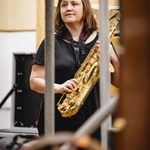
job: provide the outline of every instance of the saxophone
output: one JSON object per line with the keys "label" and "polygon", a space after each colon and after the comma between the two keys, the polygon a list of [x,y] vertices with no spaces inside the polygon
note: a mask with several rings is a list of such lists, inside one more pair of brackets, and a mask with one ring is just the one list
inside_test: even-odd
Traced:
{"label": "saxophone", "polygon": [[[60,113],[61,113],[62,117],[71,117],[77,113],[80,109],[87,97],[90,92],[98,80],[99,78],[99,68],[100,64],[99,59],[100,57],[99,48],[98,44],[95,44],[84,61],[80,67],[77,71],[74,77],[75,78],[77,79],[79,83],[76,89],[71,93],[64,93],[60,99],[57,104],[57,108]],[[110,29],[109,38],[111,39],[113,37],[115,30],[119,24],[120,16],[119,10],[111,10],[110,13],[109,21],[110,23]],[[115,71],[114,68],[110,62],[109,65],[109,70],[110,72],[114,72]]]}

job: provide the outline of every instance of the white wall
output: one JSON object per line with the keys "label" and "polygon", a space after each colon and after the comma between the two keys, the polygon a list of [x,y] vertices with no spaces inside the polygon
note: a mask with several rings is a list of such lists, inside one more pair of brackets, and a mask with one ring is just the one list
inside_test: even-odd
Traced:
{"label": "white wall", "polygon": [[[2,100],[13,86],[13,76],[14,78],[13,72],[14,74],[13,67],[13,53],[34,53],[36,50],[36,32],[0,32],[0,103]],[[6,126],[6,127],[10,125],[11,121],[11,117],[10,112],[12,96],[7,100],[7,103],[2,107],[6,110],[8,110],[7,112],[6,121],[8,122],[3,122]],[[4,117],[4,114],[0,112],[0,128],[4,126],[3,124],[2,126],[2,121]]]}

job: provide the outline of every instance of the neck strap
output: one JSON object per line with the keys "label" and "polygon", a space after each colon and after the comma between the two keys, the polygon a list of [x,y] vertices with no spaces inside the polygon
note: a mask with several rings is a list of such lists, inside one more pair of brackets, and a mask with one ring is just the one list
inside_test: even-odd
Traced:
{"label": "neck strap", "polygon": [[86,28],[84,27],[81,32],[79,37],[79,41],[77,42],[72,39],[72,35],[71,34],[66,27],[66,32],[64,32],[65,34],[60,35],[62,38],[67,40],[68,42],[69,40],[72,46],[74,51],[75,61],[75,65],[76,69],[80,67],[81,63],[80,62],[80,53],[83,54],[85,54],[85,42],[92,33],[93,31],[94,30],[86,31]]}

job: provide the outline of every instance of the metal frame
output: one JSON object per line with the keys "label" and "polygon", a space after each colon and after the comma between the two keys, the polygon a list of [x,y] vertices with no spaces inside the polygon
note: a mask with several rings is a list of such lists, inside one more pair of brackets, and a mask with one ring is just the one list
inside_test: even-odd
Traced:
{"label": "metal frame", "polygon": [[[100,37],[99,35],[100,47],[100,65],[101,63],[100,70],[100,92],[100,107],[103,108],[103,107],[110,99],[110,75],[108,65],[109,67],[109,60],[110,60],[108,55],[109,45],[109,30],[108,5],[108,1],[106,0],[99,0],[99,27],[100,25],[99,31]],[[107,115],[107,119],[101,124],[101,142],[105,148],[106,149],[108,149],[108,130],[111,126],[111,119],[110,115],[109,118]]]}
{"label": "metal frame", "polygon": [[[77,139],[83,135],[88,134],[92,134],[100,125],[102,123],[106,120],[109,115],[113,113],[117,105],[118,101],[118,96],[111,98],[111,100],[104,104],[103,107],[98,109],[84,124],[74,133],[73,137],[71,137],[73,141]],[[63,145],[60,149],[61,150],[70,150],[70,147],[73,146],[69,143],[67,143]],[[105,148],[108,146],[104,145],[102,145],[106,147]]]}
{"label": "metal frame", "polygon": [[53,12],[54,2],[53,0],[45,0],[46,16],[46,24],[45,29],[46,27],[45,34],[46,32],[45,47],[45,57],[44,55],[45,61],[46,72],[45,77],[45,99],[44,97],[45,114],[44,119],[45,117],[45,133],[46,135],[50,134],[54,134],[55,128],[55,112],[54,95],[54,85],[53,87],[54,81],[54,76],[55,72],[54,67],[54,31],[54,20],[53,16],[54,10]]}

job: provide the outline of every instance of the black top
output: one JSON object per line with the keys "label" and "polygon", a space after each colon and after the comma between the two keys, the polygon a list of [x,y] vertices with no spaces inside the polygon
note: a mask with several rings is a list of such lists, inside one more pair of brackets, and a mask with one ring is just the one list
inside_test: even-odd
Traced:
{"label": "black top", "polygon": [[[73,78],[77,70],[75,60],[74,48],[73,48],[72,44],[66,41],[57,35],[55,35],[55,83],[61,84],[62,83],[69,79]],[[54,107],[56,107],[55,118],[55,127],[56,131],[74,131],[78,129],[85,121],[90,116],[94,113],[99,106],[99,88],[98,84],[97,84],[90,93],[85,102],[78,113],[74,116],[70,118],[62,118],[59,111],[58,113],[57,106]],[[84,45],[84,49],[80,48],[79,57],[79,61],[82,63],[98,39],[98,34],[93,41]],[[43,41],[40,46],[34,59],[33,63],[36,64],[40,65],[44,65],[44,41]],[[55,100],[56,104],[60,98],[61,94],[56,94],[55,96]],[[77,42],[74,43],[78,44]]]}

